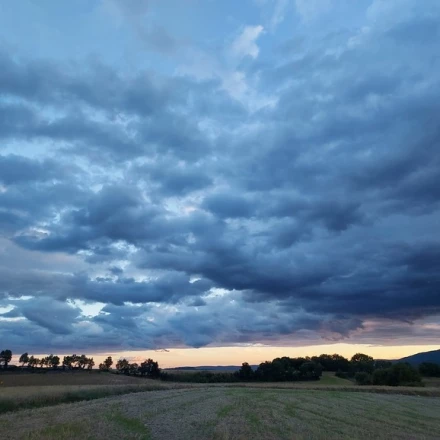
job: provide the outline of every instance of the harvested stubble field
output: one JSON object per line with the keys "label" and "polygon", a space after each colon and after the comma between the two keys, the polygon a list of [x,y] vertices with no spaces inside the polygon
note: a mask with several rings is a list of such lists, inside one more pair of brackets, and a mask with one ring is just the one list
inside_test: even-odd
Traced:
{"label": "harvested stubble field", "polygon": [[116,385],[139,384],[139,378],[129,376],[107,373],[103,373],[96,371],[89,372],[85,371],[80,371],[66,372],[62,371],[56,372],[43,369],[39,371],[32,373],[18,373],[0,372],[0,378],[1,388],[10,387],[48,386],[90,385]]}
{"label": "harvested stubble field", "polygon": [[[430,393],[437,394],[434,389],[412,389],[413,394],[424,393],[428,396],[392,394],[408,391],[400,388],[376,390],[369,388],[322,385],[320,389],[307,389],[305,385],[286,384],[210,385],[196,385],[180,388],[181,384],[164,384],[160,383],[152,384],[161,388],[156,391],[144,391],[140,388],[151,384],[139,385],[136,393],[102,398],[96,400],[11,412],[0,416],[0,429],[4,438],[37,440],[44,439],[154,439],[219,439],[369,439],[440,439],[440,397],[429,397]],[[1,393],[22,390],[23,395],[33,394],[32,387],[3,389]],[[46,387],[46,393],[50,389],[55,392],[66,387]],[[94,387],[81,387],[90,390]]]}
{"label": "harvested stubble field", "polygon": [[141,392],[167,390],[181,388],[187,388],[187,384],[179,384],[167,383],[122,375],[93,372],[74,372],[75,373],[21,374],[0,374],[0,414],[30,408],[36,408],[57,405],[61,403],[68,403],[93,400],[118,395],[123,395]]}

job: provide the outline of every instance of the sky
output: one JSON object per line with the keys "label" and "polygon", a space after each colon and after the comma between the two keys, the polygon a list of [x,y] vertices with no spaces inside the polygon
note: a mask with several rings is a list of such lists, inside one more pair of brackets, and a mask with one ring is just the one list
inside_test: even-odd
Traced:
{"label": "sky", "polygon": [[385,359],[440,347],[440,87],[440,1],[434,0],[80,0],[72,2],[53,0],[0,0],[0,347],[17,353],[70,353],[157,358],[162,366],[256,363],[284,354],[291,356],[338,352],[348,357],[360,350]]}

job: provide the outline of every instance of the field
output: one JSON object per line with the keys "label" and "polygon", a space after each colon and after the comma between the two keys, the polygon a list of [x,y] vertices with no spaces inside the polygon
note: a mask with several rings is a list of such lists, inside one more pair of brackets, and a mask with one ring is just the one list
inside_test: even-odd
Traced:
{"label": "field", "polygon": [[139,378],[122,375],[102,373],[97,371],[87,372],[76,371],[70,372],[50,372],[43,370],[44,371],[31,374],[13,373],[1,373],[0,378],[1,388],[7,387],[36,386],[53,386],[86,385],[116,385],[139,384]]}
{"label": "field", "polygon": [[[77,376],[82,385],[42,385],[40,377],[38,386],[12,386],[0,388],[0,401],[19,401],[23,399],[43,399],[39,408],[21,409],[0,415],[0,429],[4,438],[13,439],[124,439],[215,439],[220,440],[247,439],[440,439],[440,388],[418,388],[356,387],[351,382],[328,375],[318,384],[245,384],[188,385],[176,384],[129,378],[122,376],[91,374],[110,384],[86,385],[87,378]],[[77,392],[94,394],[97,390],[108,394],[73,403],[63,403],[63,396]],[[52,400],[44,401],[44,396],[52,396]]]}
{"label": "field", "polygon": [[440,378],[426,378],[425,377],[424,382],[427,387],[436,387],[440,388]]}

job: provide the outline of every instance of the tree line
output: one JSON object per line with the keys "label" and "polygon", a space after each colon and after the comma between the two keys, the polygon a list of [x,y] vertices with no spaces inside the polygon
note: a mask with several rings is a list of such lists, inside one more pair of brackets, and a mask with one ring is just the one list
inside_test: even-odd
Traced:
{"label": "tree line", "polygon": [[[62,360],[59,356],[51,354],[47,356],[39,358],[30,355],[26,352],[21,355],[19,359],[22,368],[26,367],[33,371],[36,368],[71,370],[92,370],[95,365],[93,357],[88,357],[84,354],[78,355],[76,354],[64,356]],[[150,358],[141,363],[131,363],[126,359],[119,359],[115,366],[118,373],[129,375],[135,375],[153,377],[159,377],[160,371],[159,364]],[[0,365],[7,370],[12,358],[12,353],[10,349],[0,351]],[[98,366],[99,371],[110,371],[114,361],[110,355]]]}
{"label": "tree line", "polygon": [[116,370],[120,373],[128,375],[132,375],[137,376],[137,375],[150,377],[153,378],[159,378],[161,370],[160,370],[158,362],[154,361],[154,360],[150,358],[139,364],[137,363],[131,363],[125,359],[120,359],[116,364]]}
{"label": "tree line", "polygon": [[370,356],[359,353],[354,355],[345,367],[340,369],[336,373],[337,376],[343,378],[353,378],[358,385],[416,386],[423,386],[421,371],[407,363],[393,363],[389,361],[381,360],[375,360]]}
{"label": "tree line", "polygon": [[[86,369],[91,371],[95,365],[94,359],[92,357],[88,357],[84,354],[78,355],[76,354],[64,356],[62,360],[59,356],[52,354],[40,358],[30,355],[26,352],[21,355],[19,359],[22,368],[27,367],[30,369],[41,368],[57,369],[60,367],[64,370],[69,370],[78,369],[82,370]],[[12,357],[12,353],[9,349],[0,351],[0,365],[3,365],[4,369],[7,369]]]}
{"label": "tree line", "polygon": [[[440,377],[440,365],[433,363],[426,362],[419,365],[418,369],[406,363],[394,363],[383,360],[376,360],[366,354],[358,353],[349,359],[337,354],[323,354],[319,356],[294,358],[286,357],[277,358],[261,363],[254,369],[245,361],[239,370],[233,373],[200,371],[180,373],[161,371],[158,363],[152,359],[147,359],[140,363],[131,363],[126,359],[119,359],[115,364],[116,373],[137,376],[145,376],[169,381],[206,383],[215,382],[230,382],[261,381],[271,382],[319,380],[323,371],[335,372],[336,376],[353,380],[360,385],[388,385],[392,386],[403,385],[422,385],[421,376]],[[94,359],[85,355],[65,355],[62,360],[59,356],[51,354],[41,358],[37,358],[24,352],[19,358],[22,368],[27,367],[32,370],[38,368],[72,370],[92,370],[95,365]],[[12,353],[9,349],[0,351],[0,365],[7,369],[12,357]],[[98,367],[100,371],[111,371],[113,364],[113,359],[109,355]]]}
{"label": "tree line", "polygon": [[166,372],[162,372],[160,376],[162,380],[181,382],[208,383],[237,382],[259,381],[264,382],[299,381],[319,380],[322,374],[323,369],[320,364],[311,360],[311,358],[298,358],[282,357],[261,363],[255,370],[245,361],[237,372],[219,372],[201,371],[180,373]]}
{"label": "tree line", "polygon": [[354,381],[359,385],[422,386],[421,376],[431,376],[440,375],[440,365],[428,363],[421,364],[418,369],[406,363],[394,363],[383,360],[377,360],[365,354],[357,353],[349,359],[337,354],[323,354],[319,356],[294,358],[286,357],[276,358],[271,361],[264,362],[254,368],[245,362],[238,371],[233,373],[222,372],[199,371],[182,373],[168,372],[161,373],[161,379],[180,382],[201,382],[206,383],[255,381],[270,382],[319,380],[323,371],[334,372],[336,376]]}

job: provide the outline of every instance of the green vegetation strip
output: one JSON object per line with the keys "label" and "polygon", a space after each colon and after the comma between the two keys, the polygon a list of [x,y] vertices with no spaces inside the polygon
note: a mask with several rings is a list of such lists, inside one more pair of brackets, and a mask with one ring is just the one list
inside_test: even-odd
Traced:
{"label": "green vegetation strip", "polygon": [[316,385],[296,385],[296,383],[292,384],[292,386],[286,386],[282,383],[274,383],[265,383],[260,385],[260,383],[250,384],[232,384],[229,388],[239,390],[243,389],[262,390],[274,390],[289,393],[287,392],[308,391],[319,391],[333,393],[341,392],[360,393],[367,393],[391,395],[401,395],[425,397],[440,397],[440,388],[403,387],[369,386],[357,386],[359,385],[348,386],[320,385],[319,383]]}
{"label": "green vegetation strip", "polygon": [[108,387],[100,389],[66,391],[65,393],[61,393],[37,395],[22,399],[6,398],[0,398],[0,414],[24,409],[28,409],[52,406],[65,403],[71,403],[83,401],[88,401],[113,396],[153,391],[167,390],[167,388],[160,386],[154,386],[142,387],[136,386],[134,387]]}
{"label": "green vegetation strip", "polygon": [[75,438],[80,438],[84,436],[84,432],[82,427],[75,423],[63,423],[61,424],[56,424],[48,426],[37,432],[31,434],[29,437],[31,439],[35,438],[36,439],[54,439],[61,440]]}
{"label": "green vegetation strip", "polygon": [[117,425],[122,428],[125,432],[129,432],[137,435],[137,438],[144,440],[151,440],[151,434],[149,428],[140,420],[136,418],[126,416],[121,411],[115,411],[108,415],[107,419],[111,422]]}

